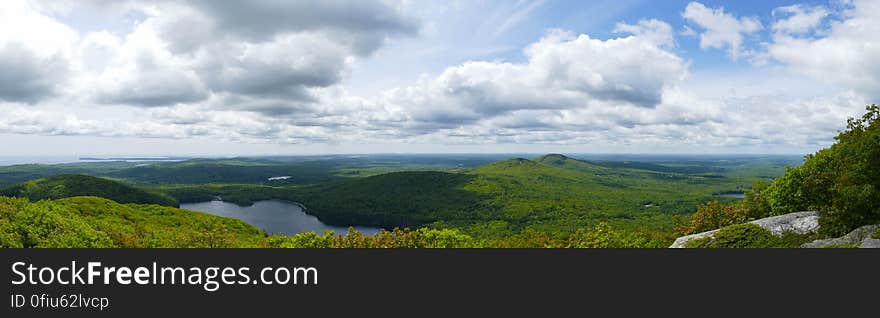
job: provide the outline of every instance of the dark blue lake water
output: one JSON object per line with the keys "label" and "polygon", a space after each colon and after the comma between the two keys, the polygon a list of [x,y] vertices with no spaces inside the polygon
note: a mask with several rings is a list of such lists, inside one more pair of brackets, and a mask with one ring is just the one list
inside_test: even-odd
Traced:
{"label": "dark blue lake water", "polygon": [[[242,207],[232,203],[220,201],[181,204],[180,208],[196,211],[204,212],[220,216],[237,218],[263,230],[270,234],[281,234],[290,235],[305,232],[315,232],[322,235],[326,229],[344,235],[348,230],[348,226],[335,226],[323,224],[317,217],[305,213],[299,204],[276,200],[256,201],[252,206]],[[375,227],[354,226],[354,228],[368,235],[378,233],[380,229]]]}

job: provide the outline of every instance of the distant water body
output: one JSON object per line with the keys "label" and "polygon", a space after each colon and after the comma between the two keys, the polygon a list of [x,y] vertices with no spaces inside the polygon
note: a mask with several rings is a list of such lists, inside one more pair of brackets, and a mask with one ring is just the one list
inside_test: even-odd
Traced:
{"label": "distant water body", "polygon": [[739,192],[728,192],[724,193],[719,193],[718,195],[722,196],[738,198],[745,198],[745,193]]}
{"label": "distant water body", "polygon": [[[256,201],[252,206],[242,207],[232,203],[221,201],[215,201],[195,203],[187,203],[179,205],[183,209],[198,211],[220,216],[237,218],[265,231],[270,234],[280,234],[291,235],[306,232],[315,232],[322,235],[326,229],[339,234],[344,234],[348,231],[348,227],[326,225],[316,217],[308,214],[298,204],[276,200]],[[378,233],[380,229],[375,227],[354,226],[354,228],[368,235],[372,235]]]}
{"label": "distant water body", "polygon": [[23,164],[59,164],[66,163],[79,162],[79,158],[75,156],[0,156],[0,166],[16,165]]}
{"label": "distant water body", "polygon": [[116,161],[137,162],[182,161],[189,158],[165,157],[88,157],[66,156],[0,156],[0,166],[4,166],[28,164],[62,164],[71,163],[94,162],[105,162]]}

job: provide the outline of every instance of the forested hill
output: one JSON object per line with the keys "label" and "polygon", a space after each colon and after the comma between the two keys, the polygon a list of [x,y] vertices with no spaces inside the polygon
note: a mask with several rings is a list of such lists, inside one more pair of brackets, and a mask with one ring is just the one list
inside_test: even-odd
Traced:
{"label": "forested hill", "polygon": [[[472,169],[463,169],[454,173],[433,171],[414,171],[396,172],[309,186],[279,187],[248,185],[185,185],[160,188],[183,202],[195,202],[220,197],[224,200],[246,205],[258,200],[281,199],[304,203],[309,212],[328,224],[343,225],[355,224],[379,226],[387,228],[422,225],[439,222],[449,225],[471,227],[492,226],[495,230],[517,232],[527,228],[568,232],[606,220],[625,226],[644,227],[672,231],[672,216],[690,213],[697,204],[713,198],[715,193],[745,185],[751,181],[751,176],[723,178],[629,168],[611,168],[557,154],[549,154],[532,159],[518,158],[491,162]],[[475,228],[474,233],[487,233]]]}
{"label": "forested hill", "polygon": [[122,204],[98,197],[78,197],[32,202],[22,198],[11,198],[0,196],[0,248],[25,248],[29,247],[52,248],[148,248],[181,247],[265,247],[267,235],[262,231],[240,220],[158,205]]}
{"label": "forested hill", "polygon": [[176,199],[166,195],[147,191],[110,180],[85,175],[67,174],[32,180],[5,188],[0,189],[0,196],[17,197],[27,198],[32,201],[55,199],[82,196],[94,196],[109,199],[121,203],[153,204],[176,207],[178,203]]}
{"label": "forested hill", "polygon": [[326,222],[340,224],[362,224],[380,226],[391,228],[399,226],[415,226],[441,220],[471,219],[477,213],[475,208],[482,198],[477,194],[461,189],[464,185],[474,179],[473,175],[428,171],[412,171],[410,172],[397,172],[327,184],[292,189],[289,193],[292,199],[306,204],[310,211]]}
{"label": "forested hill", "polygon": [[585,171],[592,171],[603,170],[604,168],[594,164],[584,161],[568,157],[561,154],[547,154],[534,159],[535,162],[543,164],[562,168],[566,168]]}

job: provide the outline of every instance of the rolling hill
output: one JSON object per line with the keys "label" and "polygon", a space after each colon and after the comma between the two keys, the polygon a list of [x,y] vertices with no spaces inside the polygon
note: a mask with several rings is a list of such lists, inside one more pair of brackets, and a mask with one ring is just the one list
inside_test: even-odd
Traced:
{"label": "rolling hill", "polygon": [[44,247],[87,248],[105,248],[109,247],[130,248],[163,247],[254,247],[265,246],[266,234],[258,229],[240,220],[158,205],[122,204],[106,199],[95,197],[79,197],[33,202],[23,198],[0,197],[0,248]]}
{"label": "rolling hill", "polygon": [[85,175],[71,174],[66,174],[37,179],[0,189],[0,196],[17,197],[27,198],[32,201],[55,199],[83,196],[92,196],[105,198],[121,203],[155,204],[174,207],[178,206],[177,200],[164,194],[151,192],[110,180]]}
{"label": "rolling hill", "polygon": [[311,214],[318,216],[324,222],[347,225],[354,224],[381,226],[388,228],[419,225],[442,220],[470,219],[475,217],[474,207],[483,199],[478,195],[461,188],[475,177],[470,175],[431,171],[409,171],[390,173],[340,182],[292,189],[289,193],[291,199],[305,204]]}
{"label": "rolling hill", "polygon": [[549,154],[532,159],[518,158],[492,162],[470,169],[462,169],[456,172],[418,171],[395,172],[306,186],[222,185],[195,185],[165,186],[157,188],[184,202],[204,201],[217,197],[246,206],[257,200],[280,199],[299,202],[325,223],[336,225],[369,225],[390,228],[431,224],[474,229],[470,233],[478,235],[496,230],[507,233],[517,233],[528,228],[547,231],[569,232],[604,221],[623,227],[644,227],[671,232],[674,216],[692,213],[698,203],[719,198],[712,193],[748,184],[743,180],[630,168],[613,168],[557,154]]}

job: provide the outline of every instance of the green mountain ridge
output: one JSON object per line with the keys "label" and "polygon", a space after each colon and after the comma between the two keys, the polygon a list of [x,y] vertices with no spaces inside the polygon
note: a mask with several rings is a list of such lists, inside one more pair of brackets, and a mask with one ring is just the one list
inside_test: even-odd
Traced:
{"label": "green mountain ridge", "polygon": [[179,206],[177,200],[167,195],[144,190],[110,180],[91,176],[75,174],[66,174],[31,180],[15,185],[0,189],[0,196],[27,198],[32,201],[56,199],[83,196],[92,196],[105,198],[121,203],[154,204],[175,207]]}
{"label": "green mountain ridge", "polygon": [[153,204],[121,204],[108,199],[86,196],[31,202],[25,198],[0,197],[0,247],[13,248],[31,247],[50,248],[145,248],[168,247],[253,247],[266,246],[266,233],[240,220]]}
{"label": "green mountain ridge", "polygon": [[671,232],[674,217],[692,212],[696,205],[714,197],[713,193],[749,184],[738,179],[716,178],[624,168],[608,168],[559,154],[548,154],[534,159],[516,158],[496,161],[452,172],[430,171],[402,171],[340,180],[323,184],[278,186],[247,184],[222,184],[161,186],[152,188],[167,193],[181,202],[200,202],[219,198],[245,206],[259,200],[278,199],[303,203],[308,212],[328,224],[342,226],[354,224],[387,228],[430,225],[474,228],[471,234],[478,235],[478,228],[491,224],[502,232],[516,233],[528,228],[569,232],[604,221],[627,227],[642,227]]}

